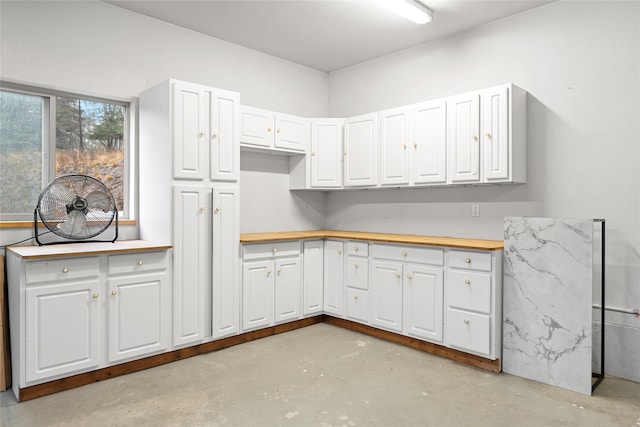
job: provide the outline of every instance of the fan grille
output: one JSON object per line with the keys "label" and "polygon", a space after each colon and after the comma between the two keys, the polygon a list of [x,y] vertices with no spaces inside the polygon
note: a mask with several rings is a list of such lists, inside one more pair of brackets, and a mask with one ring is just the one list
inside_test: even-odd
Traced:
{"label": "fan grille", "polygon": [[101,182],[91,177],[83,175],[65,175],[54,180],[43,190],[39,197],[37,210],[42,221],[46,228],[52,232],[64,238],[78,240],[88,239],[97,236],[108,228],[113,221],[117,212],[114,197],[107,187]]}

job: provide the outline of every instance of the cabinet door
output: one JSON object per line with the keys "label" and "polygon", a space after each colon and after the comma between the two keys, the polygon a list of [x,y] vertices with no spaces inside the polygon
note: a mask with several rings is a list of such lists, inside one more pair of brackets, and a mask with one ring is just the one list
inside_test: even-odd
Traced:
{"label": "cabinet door", "polygon": [[447,102],[447,142],[449,165],[448,175],[451,183],[470,182],[476,182],[480,180],[479,116],[479,102],[480,96],[479,91],[454,97]]}
{"label": "cabinet door", "polygon": [[249,145],[263,147],[273,147],[274,141],[274,133],[273,129],[274,123],[274,113],[269,111],[245,106],[240,106],[240,141],[241,145]]}
{"label": "cabinet door", "polygon": [[447,179],[446,168],[447,151],[446,146],[446,104],[444,100],[416,104],[413,110],[413,144],[411,148],[412,152],[412,182],[416,184],[445,184]]}
{"label": "cabinet door", "polygon": [[369,319],[368,312],[368,291],[346,287],[346,317],[361,323],[368,323]]}
{"label": "cabinet door", "polygon": [[212,276],[212,337],[218,338],[239,333],[239,309],[240,302],[239,253],[239,189],[235,186],[224,187],[218,186],[213,189],[213,230],[212,239],[213,243]]}
{"label": "cabinet door", "polygon": [[239,110],[239,94],[234,92],[225,91],[215,89],[211,95],[211,121],[212,127],[210,137],[211,147],[210,176],[212,180],[223,181],[237,181],[239,174],[239,159],[240,155],[239,148],[240,117]]}
{"label": "cabinet door", "polygon": [[208,163],[210,150],[209,143],[210,126],[209,119],[210,92],[203,86],[185,82],[174,82],[172,89],[172,119],[173,173],[175,179],[202,179],[208,177],[209,173]]}
{"label": "cabinet door", "polygon": [[402,275],[403,270],[402,263],[373,260],[372,262],[371,277],[371,323],[375,326],[397,332],[402,332],[402,286],[403,282]]}
{"label": "cabinet door", "polygon": [[343,242],[333,241],[325,241],[324,248],[324,311],[329,314],[341,316],[344,314],[343,308],[344,292],[344,246]]}
{"label": "cabinet door", "polygon": [[165,273],[154,273],[109,279],[108,283],[109,293],[107,297],[109,301],[109,359],[110,363],[158,352],[167,348],[168,322],[170,318],[169,303],[169,290]]}
{"label": "cabinet door", "polygon": [[342,168],[343,124],[345,122],[341,119],[329,119],[325,120],[315,120],[311,122],[311,188],[338,188],[342,186]]}
{"label": "cabinet door", "polygon": [[345,266],[346,284],[349,287],[355,288],[363,290],[368,290],[368,258],[353,256],[348,256]]}
{"label": "cabinet door", "polygon": [[279,148],[304,152],[308,151],[307,150],[309,138],[309,120],[304,118],[279,113],[275,115],[275,139],[274,144],[275,148]]}
{"label": "cabinet door", "polygon": [[500,87],[484,90],[482,98],[482,121],[483,125],[482,144],[483,149],[482,153],[483,157],[483,180],[487,182],[508,181],[510,180],[509,109],[509,97],[507,85]]}
{"label": "cabinet door", "polygon": [[26,335],[25,358],[27,383],[84,371],[99,366],[102,337],[100,321],[101,317],[100,303],[104,296],[100,294],[98,279],[44,287],[27,287],[25,292],[26,302],[26,316],[25,321]]}
{"label": "cabinet door", "polygon": [[356,117],[345,119],[344,160],[344,186],[373,186],[377,185],[377,142],[378,138],[377,121],[377,114],[373,113]]}
{"label": "cabinet door", "polygon": [[243,330],[248,330],[273,325],[274,303],[274,261],[265,261],[252,261],[243,263],[242,290],[242,303]]}
{"label": "cabinet door", "polygon": [[443,268],[411,264],[407,264],[404,270],[404,282],[403,325],[405,334],[436,342],[442,342],[443,330]]}
{"label": "cabinet door", "polygon": [[303,315],[320,314],[323,310],[323,265],[324,241],[304,241],[303,268]]}
{"label": "cabinet door", "polygon": [[406,108],[399,108],[379,112],[380,132],[380,157],[379,161],[380,171],[380,185],[409,185],[409,158],[410,120],[410,110]]}
{"label": "cabinet door", "polygon": [[300,309],[301,299],[301,281],[300,258],[288,258],[286,259],[278,259],[275,263],[275,306],[275,317],[274,322],[277,323],[298,319],[301,315]]}
{"label": "cabinet door", "polygon": [[174,230],[173,308],[174,312],[173,342],[175,346],[200,342],[204,339],[205,330],[205,288],[210,282],[210,265],[211,254],[210,250],[211,222],[211,190],[192,187],[174,187],[174,214],[173,226]]}

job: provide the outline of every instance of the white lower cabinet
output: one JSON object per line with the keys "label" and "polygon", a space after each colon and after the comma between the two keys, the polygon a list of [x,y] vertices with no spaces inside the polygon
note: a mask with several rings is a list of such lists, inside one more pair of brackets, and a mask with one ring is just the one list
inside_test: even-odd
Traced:
{"label": "white lower cabinet", "polygon": [[308,316],[316,314],[322,314],[323,310],[323,286],[324,276],[323,272],[324,258],[324,243],[321,239],[314,241],[304,241],[303,246],[303,316]]}
{"label": "white lower cabinet", "polygon": [[[25,291],[25,327],[24,356],[25,376],[21,379],[25,384],[38,382],[88,370],[99,366],[101,362],[101,334],[100,321],[103,315],[99,299],[101,297],[100,284],[97,277],[73,282],[51,283],[46,286],[28,287]],[[14,355],[13,363],[17,363]]]}
{"label": "white lower cabinet", "polygon": [[371,323],[375,326],[434,342],[442,342],[443,320],[443,277],[444,253],[443,249],[425,247],[379,244],[372,244],[372,318]]}
{"label": "white lower cabinet", "polygon": [[300,241],[270,243],[245,244],[243,248],[242,291],[242,327],[244,331],[270,326],[274,324],[299,319],[301,315],[301,300],[302,278],[300,252],[301,254]]}
{"label": "white lower cabinet", "polygon": [[344,245],[343,241],[326,240],[324,244],[324,309],[325,313],[341,317],[344,315]]}
{"label": "white lower cabinet", "polygon": [[345,277],[346,293],[345,314],[347,318],[365,324],[369,322],[369,271],[368,248],[368,242],[363,242],[349,241],[347,244],[347,259],[345,265]]}
{"label": "white lower cabinet", "polygon": [[165,252],[152,252],[137,254],[113,255],[109,257],[108,303],[109,311],[109,363],[118,362],[165,350],[168,346],[170,301],[170,292],[166,270],[167,261]]}
{"label": "white lower cabinet", "polygon": [[11,249],[7,251],[11,337],[14,393],[19,398],[19,389],[165,351],[168,347],[170,332],[170,280],[167,273],[169,257],[167,250],[131,251],[115,255],[118,243],[107,243],[112,250],[101,250],[105,253],[88,256],[78,256],[69,244],[67,255],[47,255],[49,247],[38,248],[45,258],[25,258]]}
{"label": "white lower cabinet", "polygon": [[499,281],[502,275],[502,251],[485,252],[473,251],[451,250],[449,256],[449,267],[447,273],[446,302],[446,328],[445,332],[447,343],[451,347],[475,354],[494,359],[500,356],[501,341],[501,324],[502,320],[501,309],[501,286]]}

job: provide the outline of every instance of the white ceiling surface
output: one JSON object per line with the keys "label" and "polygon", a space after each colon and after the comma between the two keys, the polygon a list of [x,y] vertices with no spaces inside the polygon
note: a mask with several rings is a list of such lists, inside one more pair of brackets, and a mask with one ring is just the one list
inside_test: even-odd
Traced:
{"label": "white ceiling surface", "polygon": [[390,12],[376,0],[295,0],[283,1],[261,0],[184,0],[180,1],[164,0],[102,0],[107,3],[262,52],[326,72],[337,70],[416,45],[434,39],[443,37],[546,4],[551,1],[507,0],[422,0],[433,12],[433,21],[421,26]]}

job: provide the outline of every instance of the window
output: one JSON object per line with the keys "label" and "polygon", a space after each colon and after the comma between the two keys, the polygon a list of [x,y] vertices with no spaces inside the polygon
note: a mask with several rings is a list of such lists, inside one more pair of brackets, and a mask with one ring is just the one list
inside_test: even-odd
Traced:
{"label": "window", "polygon": [[112,191],[121,216],[128,216],[128,138],[130,103],[116,100],[108,100],[6,84],[0,91],[0,220],[18,220],[31,219],[41,191],[50,181],[59,176],[70,174],[88,175],[104,183]]}

